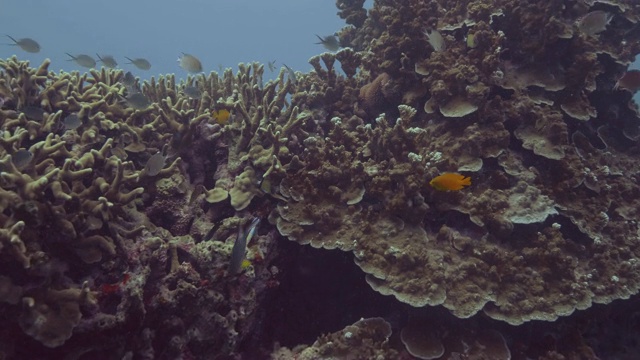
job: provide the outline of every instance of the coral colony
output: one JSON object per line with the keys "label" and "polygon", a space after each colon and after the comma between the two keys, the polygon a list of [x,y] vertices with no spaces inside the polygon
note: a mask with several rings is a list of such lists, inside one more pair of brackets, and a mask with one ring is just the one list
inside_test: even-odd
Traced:
{"label": "coral colony", "polygon": [[[348,24],[331,39],[331,50],[308,60],[314,70],[304,74],[283,66],[275,79],[263,80],[263,65],[256,63],[179,80],[170,74],[142,82],[121,70],[104,67],[83,73],[51,72],[47,60],[36,68],[16,57],[0,61],[0,307],[4,326],[0,330],[0,358],[147,359],[604,359],[638,354],[637,307],[622,315],[601,304],[633,304],[640,285],[640,160],[640,119],[631,98],[640,85],[628,68],[640,48],[640,6],[635,0],[451,2],[415,0],[376,0],[370,10],[363,9],[364,0],[337,1],[340,16]],[[279,334],[293,334],[331,316],[304,306],[301,294],[316,283],[283,281],[300,273],[303,266],[308,276],[330,277],[340,265],[346,278],[354,279],[350,295],[372,305],[365,313],[322,291],[319,300],[349,313],[302,342],[267,334],[267,326],[280,325]],[[296,255],[327,259],[323,266],[294,265]],[[278,308],[271,300],[280,292],[294,306]],[[317,319],[304,325],[277,320],[285,316]],[[617,329],[611,322],[617,315],[637,324]],[[14,45],[35,51],[35,40],[19,39]],[[188,65],[195,73],[203,68],[199,61]],[[118,64],[105,55],[100,62]],[[623,341],[635,333],[636,343]]]}

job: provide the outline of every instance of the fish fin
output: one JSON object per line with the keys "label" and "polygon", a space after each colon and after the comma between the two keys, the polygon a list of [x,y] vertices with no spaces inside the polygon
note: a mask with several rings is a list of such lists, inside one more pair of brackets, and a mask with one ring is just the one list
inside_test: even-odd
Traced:
{"label": "fish fin", "polygon": [[125,56],[126,59],[129,60],[129,64],[133,64],[133,60],[130,58]]}
{"label": "fish fin", "polygon": [[9,35],[5,35],[12,40],[15,44],[6,44],[9,45],[18,45],[18,41],[14,38]]}
{"label": "fish fin", "polygon": [[316,44],[325,44],[326,42],[323,38],[316,34],[314,35],[321,41],[319,42],[313,43]]}
{"label": "fish fin", "polygon": [[104,62],[100,55],[96,53],[96,55],[98,59],[98,61]]}
{"label": "fish fin", "polygon": [[68,59],[67,61],[72,61],[76,60],[76,57],[68,53],[64,53],[67,55],[72,59]]}

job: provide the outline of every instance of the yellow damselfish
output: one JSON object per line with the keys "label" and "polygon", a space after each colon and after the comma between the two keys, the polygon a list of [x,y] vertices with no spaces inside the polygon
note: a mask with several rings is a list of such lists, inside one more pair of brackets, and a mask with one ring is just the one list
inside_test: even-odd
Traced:
{"label": "yellow damselfish", "polygon": [[429,184],[437,190],[442,191],[460,190],[467,186],[471,185],[471,178],[457,173],[445,173],[432,179]]}
{"label": "yellow damselfish", "polygon": [[225,109],[220,109],[222,110],[217,110],[213,111],[212,116],[215,121],[220,125],[226,125],[228,122],[230,117],[230,113],[229,111]]}

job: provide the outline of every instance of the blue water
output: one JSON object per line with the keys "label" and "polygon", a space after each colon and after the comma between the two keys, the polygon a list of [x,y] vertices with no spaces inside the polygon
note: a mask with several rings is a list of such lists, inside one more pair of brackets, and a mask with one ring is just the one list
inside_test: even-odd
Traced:
{"label": "blue water", "polygon": [[[0,8],[0,44],[12,43],[4,34],[17,38],[30,37],[41,44],[41,53],[29,54],[14,46],[0,46],[0,58],[7,58],[14,54],[36,66],[46,58],[52,59],[51,70],[86,70],[69,61],[65,53],[90,55],[95,58],[96,53],[113,55],[121,67],[145,79],[158,74],[174,73],[179,77],[186,77],[187,73],[178,66],[177,59],[181,52],[193,54],[201,60],[206,73],[228,67],[236,68],[238,63],[257,61],[264,63],[275,60],[278,72],[283,63],[297,70],[307,71],[311,68],[307,61],[311,56],[326,51],[314,42],[318,41],[314,34],[331,35],[345,24],[336,14],[335,1],[313,0],[176,0],[172,1],[136,0],[89,1],[71,0],[42,1],[38,0],[1,0]],[[153,67],[148,71],[139,70],[128,64],[124,56],[147,58]],[[266,78],[271,77],[265,65]]]}

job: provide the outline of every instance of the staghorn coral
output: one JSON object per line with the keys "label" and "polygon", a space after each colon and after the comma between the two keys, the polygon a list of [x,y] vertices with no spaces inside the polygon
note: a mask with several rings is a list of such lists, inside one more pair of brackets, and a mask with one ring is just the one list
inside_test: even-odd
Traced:
{"label": "staghorn coral", "polygon": [[[123,71],[109,70],[93,71],[89,74],[48,72],[48,61],[35,70],[26,63],[12,58],[0,63],[0,88],[6,100],[0,110],[1,204],[0,256],[3,260],[2,273],[3,312],[23,306],[23,313],[11,318],[29,335],[47,347],[66,349],[68,338],[116,330],[138,321],[145,312],[160,314],[179,303],[187,304],[200,298],[210,315],[205,321],[201,313],[185,314],[182,320],[148,316],[145,340],[172,335],[174,340],[166,349],[138,348],[134,351],[178,354],[202,351],[211,340],[223,336],[229,340],[220,344],[220,351],[231,354],[237,346],[237,338],[246,336],[249,328],[239,328],[235,322],[251,316],[259,293],[252,289],[256,279],[270,278],[270,272],[262,268],[249,268],[236,285],[237,298],[226,297],[225,265],[233,244],[219,245],[242,224],[235,220],[213,233],[211,220],[197,221],[191,203],[201,204],[201,197],[190,186],[190,180],[208,185],[213,180],[216,168],[227,169],[228,165],[208,159],[204,166],[200,163],[212,145],[224,151],[230,146],[221,142],[233,129],[210,124],[214,101],[207,93],[195,111],[187,98],[179,94],[173,76],[142,83],[141,90],[154,103],[145,110],[133,110],[121,101],[129,90],[121,82]],[[215,73],[201,85],[215,95],[216,104],[237,106],[247,119],[257,119],[258,107],[266,104],[272,114],[283,105],[286,92],[261,94],[242,85],[261,82],[260,75],[248,77],[248,68],[243,66],[236,81],[230,72],[219,85]],[[152,154],[168,146],[169,163],[157,171],[149,171],[145,165]],[[269,236],[250,244],[249,259],[263,260],[269,252]],[[115,338],[106,345],[93,342],[83,345],[83,352],[99,351],[104,345],[123,349],[123,338]],[[32,157],[28,163],[16,167],[12,155],[25,148]],[[76,129],[65,129],[61,120],[72,113],[82,121]],[[298,115],[293,109],[284,115],[286,121],[294,113],[292,122],[276,129],[287,135]],[[164,320],[186,324],[170,326],[161,335],[154,332]],[[269,169],[272,157],[269,153],[267,162],[252,158],[262,173]],[[247,150],[267,144],[260,139],[253,142],[246,133]],[[26,106],[41,110],[42,120],[33,120]],[[193,238],[206,239],[198,256]],[[219,183],[234,178],[231,172],[221,172]],[[169,230],[182,237],[175,238],[165,228],[155,228],[164,220]],[[245,89],[247,100],[238,99],[238,89]],[[163,280],[148,282],[150,274]],[[198,147],[189,146],[193,142],[203,143]]]}

